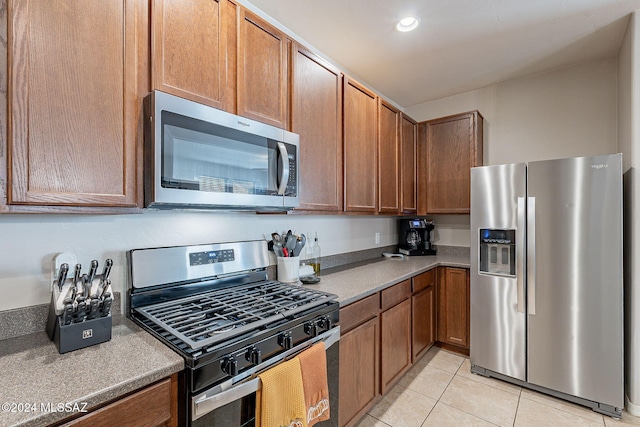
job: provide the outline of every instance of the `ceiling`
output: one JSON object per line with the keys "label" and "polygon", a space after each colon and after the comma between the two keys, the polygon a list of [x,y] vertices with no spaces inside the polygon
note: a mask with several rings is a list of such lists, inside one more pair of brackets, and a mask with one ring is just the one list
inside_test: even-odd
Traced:
{"label": "ceiling", "polygon": [[[249,0],[252,4],[280,23],[347,72],[395,103],[404,108],[504,81],[577,63],[616,56],[624,36],[630,12],[640,8],[640,0],[298,0]],[[396,21],[408,15],[418,16],[421,22],[416,30],[405,34],[395,30]]]}

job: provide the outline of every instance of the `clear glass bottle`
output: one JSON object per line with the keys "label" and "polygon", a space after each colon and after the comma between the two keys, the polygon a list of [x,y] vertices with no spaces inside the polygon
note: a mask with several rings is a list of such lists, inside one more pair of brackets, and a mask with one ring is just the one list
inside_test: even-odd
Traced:
{"label": "clear glass bottle", "polygon": [[320,278],[320,264],[321,252],[320,247],[318,241],[317,232],[316,232],[312,247],[312,255],[309,263],[313,268],[316,276]]}

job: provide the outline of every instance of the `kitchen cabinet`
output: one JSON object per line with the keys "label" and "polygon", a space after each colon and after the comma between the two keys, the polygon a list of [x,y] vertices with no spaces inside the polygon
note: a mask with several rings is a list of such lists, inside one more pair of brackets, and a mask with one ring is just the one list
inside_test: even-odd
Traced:
{"label": "kitchen cabinet", "polygon": [[398,214],[400,209],[400,196],[399,192],[400,188],[400,148],[400,119],[401,115],[400,111],[387,102],[378,97],[378,194],[379,198],[378,207],[378,213]]}
{"label": "kitchen cabinet", "polygon": [[400,159],[400,187],[401,213],[408,214],[415,214],[417,210],[417,123],[408,116],[401,114]]}
{"label": "kitchen cabinet", "polygon": [[364,86],[349,77],[345,76],[343,84],[344,88],[343,97],[344,173],[344,210],[348,212],[369,213],[375,213],[377,209],[377,142],[376,138],[377,120],[377,96]]}
{"label": "kitchen cabinet", "polygon": [[378,316],[380,304],[379,292],[340,309],[341,336],[340,341],[339,390],[339,427],[352,426],[378,401],[380,372],[379,367],[379,320]]}
{"label": "kitchen cabinet", "polygon": [[301,183],[300,210],[339,212],[343,210],[342,101],[342,75],[340,71],[298,43],[293,44],[292,77],[292,96],[291,131],[300,135],[300,179]]}
{"label": "kitchen cabinet", "polygon": [[442,343],[444,348],[451,345],[453,350],[467,354],[469,350],[470,306],[469,269],[446,267],[440,267],[438,270],[437,295],[437,307],[438,312],[437,323],[437,339]]}
{"label": "kitchen cabinet", "polygon": [[380,323],[381,337],[380,341],[381,355],[380,363],[381,367],[381,393],[384,394],[401,376],[410,366],[412,362],[411,351],[411,280],[407,280],[381,291],[382,311],[380,315]]}
{"label": "kitchen cabinet", "polygon": [[165,379],[101,408],[62,424],[63,426],[84,427],[105,427],[117,425],[160,427],[171,427],[178,426],[178,384],[177,373],[171,377]]}
{"label": "kitchen cabinet", "polygon": [[289,64],[291,41],[285,34],[254,14],[244,8],[240,8],[238,35],[237,88],[237,114],[275,126],[288,129],[289,95]]}
{"label": "kitchen cabinet", "polygon": [[411,345],[412,351],[412,363],[417,360],[435,343],[435,292],[436,286],[435,282],[436,274],[436,269],[421,274],[412,278],[412,298],[411,296],[412,310]]}
{"label": "kitchen cabinet", "polygon": [[423,146],[420,151],[419,159],[422,176],[419,182],[419,198],[424,198],[419,214],[468,214],[470,209],[470,168],[482,165],[483,119],[478,111],[472,111],[467,113],[431,120],[420,124],[420,139],[419,144]]}
{"label": "kitchen cabinet", "polygon": [[84,207],[137,207],[142,197],[140,158],[142,137],[141,115],[142,97],[149,91],[148,66],[148,3],[141,0],[102,1],[98,0],[77,1],[72,0],[34,1],[8,1],[8,121],[6,205],[4,211],[37,211],[47,206]]}
{"label": "kitchen cabinet", "polygon": [[151,13],[152,61],[152,88],[234,113],[235,109],[236,39],[238,6],[227,0],[153,0]]}

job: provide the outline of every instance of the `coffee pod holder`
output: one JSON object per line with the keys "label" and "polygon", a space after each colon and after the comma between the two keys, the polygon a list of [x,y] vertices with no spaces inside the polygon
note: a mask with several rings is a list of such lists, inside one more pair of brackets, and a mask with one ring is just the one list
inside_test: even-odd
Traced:
{"label": "coffee pod holder", "polygon": [[[65,253],[54,257],[52,268],[52,295],[50,303],[46,331],[49,337],[55,344],[60,354],[65,353],[109,341],[112,336],[112,324],[111,305],[113,301],[111,282],[108,278],[110,266],[104,269],[103,274],[96,274],[89,285],[88,281],[83,287],[85,295],[81,294],[76,297],[78,284],[75,282],[73,269],[78,265],[73,254]],[[60,269],[64,263],[68,266],[71,277],[66,278],[59,283],[59,279],[63,277],[60,273]],[[110,259],[105,264],[112,263]]]}

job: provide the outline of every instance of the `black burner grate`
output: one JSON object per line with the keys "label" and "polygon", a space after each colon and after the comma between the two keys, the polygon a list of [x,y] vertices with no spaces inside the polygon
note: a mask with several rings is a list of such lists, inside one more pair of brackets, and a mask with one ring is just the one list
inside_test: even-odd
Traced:
{"label": "black burner grate", "polygon": [[193,349],[199,349],[228,339],[232,337],[268,324],[335,299],[335,295],[313,290],[299,286],[286,284],[279,282],[261,282],[263,283],[233,286],[171,301],[138,308],[136,311],[172,335],[180,339]]}

